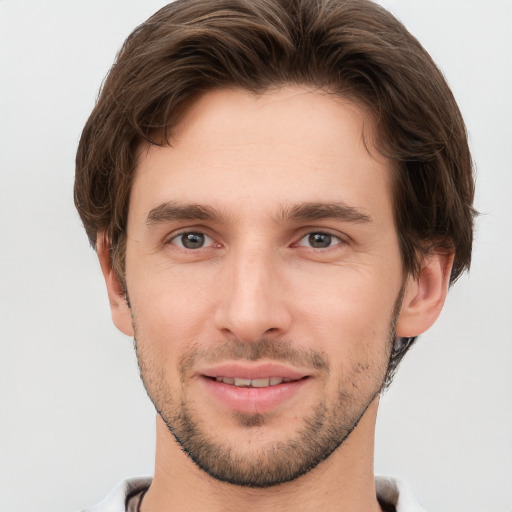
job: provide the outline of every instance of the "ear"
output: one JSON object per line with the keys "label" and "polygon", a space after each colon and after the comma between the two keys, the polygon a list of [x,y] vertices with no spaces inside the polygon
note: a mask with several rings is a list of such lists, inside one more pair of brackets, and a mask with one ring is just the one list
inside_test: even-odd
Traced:
{"label": "ear", "polygon": [[426,256],[422,264],[419,274],[416,278],[410,276],[407,281],[401,308],[397,323],[396,334],[400,337],[414,337],[424,332],[432,326],[441,312],[448,290],[454,255],[454,252],[432,252]]}
{"label": "ear", "polygon": [[106,283],[113,322],[120,331],[133,338],[134,333],[131,313],[124,290],[120,283],[118,278],[112,267],[110,253],[110,243],[104,235],[99,234],[97,240],[96,248],[102,272]]}

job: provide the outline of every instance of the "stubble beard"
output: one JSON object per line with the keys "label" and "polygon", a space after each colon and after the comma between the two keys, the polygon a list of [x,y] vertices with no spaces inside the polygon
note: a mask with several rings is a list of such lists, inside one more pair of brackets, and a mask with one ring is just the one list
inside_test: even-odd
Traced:
{"label": "stubble beard", "polygon": [[[357,425],[364,413],[379,391],[378,389],[364,404],[359,414],[349,408],[353,399],[341,390],[338,396],[337,406],[329,408],[325,402],[317,404],[310,415],[302,420],[302,427],[287,441],[268,442],[256,452],[254,450],[249,454],[237,452],[236,447],[216,442],[209,436],[207,426],[201,426],[197,419],[198,415],[183,404],[178,414],[168,418],[164,411],[159,412],[166,425],[182,449],[199,468],[215,479],[242,487],[266,488],[292,481],[309,472],[332,454],[343,442]],[[247,428],[248,438],[252,432],[265,427],[268,418],[261,414],[247,415],[237,414],[236,419],[241,427]]]}
{"label": "stubble beard", "polygon": [[[362,373],[357,381],[348,379],[339,383],[336,399],[329,404],[325,399],[316,404],[309,415],[300,420],[301,425],[291,437],[284,441],[267,442],[248,454],[227,440],[220,442],[209,433],[208,418],[195,409],[187,394],[189,368],[194,366],[199,358],[210,352],[201,352],[199,348],[193,346],[180,360],[181,390],[171,390],[165,381],[164,370],[149,357],[141,342],[134,341],[141,377],[147,392],[159,414],[181,448],[200,469],[217,480],[244,487],[265,488],[292,481],[309,472],[332,454],[347,438],[357,425],[369,406],[382,390],[386,379],[386,367],[390,354],[378,356],[378,361],[364,367],[356,365],[350,371],[351,378]],[[215,353],[218,360],[229,357],[244,360],[269,359],[308,364],[329,373],[328,362],[323,354],[315,351],[305,353],[294,348],[291,342],[264,339],[250,343],[234,340],[226,343]],[[248,438],[260,429],[264,429],[269,417],[263,414],[246,414],[236,413],[234,418],[242,428],[247,429]],[[390,340],[386,347],[390,353],[394,340],[395,314],[393,314],[390,330]],[[371,386],[359,386],[366,379],[371,379]],[[138,331],[134,320],[134,324],[137,340]]]}

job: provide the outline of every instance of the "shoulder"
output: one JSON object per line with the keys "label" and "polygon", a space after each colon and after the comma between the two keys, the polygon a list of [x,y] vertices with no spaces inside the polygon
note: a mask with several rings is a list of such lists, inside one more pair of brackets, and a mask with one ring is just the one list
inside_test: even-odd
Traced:
{"label": "shoulder", "polygon": [[397,512],[426,512],[419,504],[409,487],[402,481],[398,479],[382,476],[376,476],[375,481],[378,499],[382,502],[394,506]]}
{"label": "shoulder", "polygon": [[126,500],[128,496],[149,487],[152,479],[148,477],[143,478],[134,478],[126,480],[117,485],[106,497],[102,502],[95,506],[84,510],[83,512],[125,512],[126,508],[125,509]]}

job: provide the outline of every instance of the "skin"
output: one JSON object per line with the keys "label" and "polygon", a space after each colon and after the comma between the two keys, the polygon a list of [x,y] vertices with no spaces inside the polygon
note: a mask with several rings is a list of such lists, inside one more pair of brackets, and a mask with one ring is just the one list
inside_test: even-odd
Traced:
{"label": "skin", "polygon": [[[404,276],[392,210],[392,165],[372,148],[372,120],[354,103],[317,91],[290,86],[258,95],[238,90],[213,91],[203,96],[187,112],[173,132],[172,147],[142,146],[130,199],[126,253],[126,285],[130,306],[110,265],[108,241],[99,236],[97,247],[109,294],[114,322],[121,331],[137,339],[137,352],[144,383],[158,411],[155,478],[143,502],[142,511],[187,510],[322,510],[379,511],[373,479],[373,441],[378,400],[394,335],[415,336],[429,328],[440,313],[447,291],[453,255],[432,253],[424,260],[419,277]],[[334,446],[312,470],[285,483],[258,488],[230,484],[198,467],[183,451],[168,427],[179,437],[184,437],[184,411],[202,433],[201,444],[216,447],[219,464],[226,453],[236,456],[246,474],[259,467],[269,473],[281,457],[272,457],[272,448],[296,444],[321,405],[327,420],[310,432],[315,439],[337,432],[339,448]],[[206,373],[224,363],[235,364],[237,369],[276,364],[304,377],[285,399],[273,406],[264,400],[247,398],[241,411],[217,399]],[[200,233],[198,248],[184,247],[183,233]],[[296,456],[291,456],[285,466],[293,465]]]}

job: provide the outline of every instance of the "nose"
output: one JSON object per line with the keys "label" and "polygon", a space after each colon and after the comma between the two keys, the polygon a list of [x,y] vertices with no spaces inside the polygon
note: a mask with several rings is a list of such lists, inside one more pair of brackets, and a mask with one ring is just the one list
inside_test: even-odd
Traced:
{"label": "nose", "polygon": [[276,337],[285,334],[290,328],[291,321],[290,302],[284,299],[286,293],[283,274],[279,264],[279,257],[260,250],[238,251],[230,257],[224,269],[223,280],[219,294],[220,299],[215,314],[215,327],[225,335],[232,336],[241,341],[255,341],[268,336]]}

